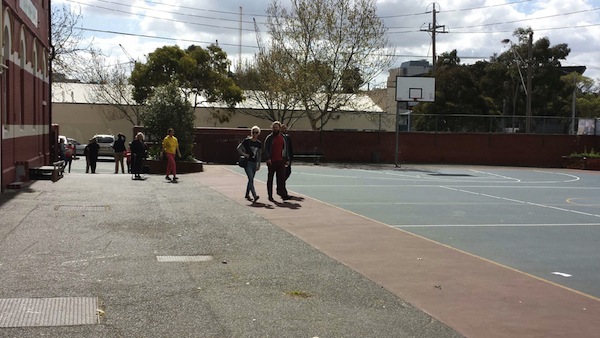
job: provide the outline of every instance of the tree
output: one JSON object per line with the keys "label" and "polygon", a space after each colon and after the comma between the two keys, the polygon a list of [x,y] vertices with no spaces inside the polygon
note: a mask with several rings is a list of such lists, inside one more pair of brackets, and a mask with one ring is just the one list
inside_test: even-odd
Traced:
{"label": "tree", "polygon": [[[129,82],[133,85],[133,98],[139,104],[144,104],[153,93],[155,88],[175,81],[179,84],[186,95],[194,95],[193,108],[204,102],[224,102],[230,109],[243,100],[242,91],[229,76],[228,70],[230,63],[225,52],[219,47],[213,44],[205,49],[199,46],[191,45],[185,51],[177,46],[164,46],[149,54],[146,63],[140,62],[136,63]],[[232,110],[214,112],[215,117],[222,121],[227,121],[231,116]]]}
{"label": "tree", "polygon": [[62,7],[56,6],[52,6],[51,15],[51,39],[52,47],[51,56],[53,72],[64,74],[70,77],[76,77],[82,70],[86,69],[85,59],[81,54],[88,54],[94,52],[92,43],[87,44],[83,44],[83,32],[75,27],[82,18],[80,10],[73,10],[70,6],[64,5]]}
{"label": "tree", "polygon": [[240,113],[263,119],[270,121],[279,121],[291,127],[298,120],[306,117],[305,111],[296,109],[301,106],[295,81],[293,63],[287,54],[280,50],[272,49],[264,53],[260,52],[255,57],[253,64],[247,64],[236,76],[237,83],[245,90],[246,98],[258,103],[262,109],[246,108],[238,110]]}
{"label": "tree", "polygon": [[600,96],[594,90],[594,81],[590,78],[584,76],[576,72],[573,72],[561,77],[561,78],[568,90],[572,91],[572,99],[575,98],[576,102],[575,106],[577,111],[576,115],[579,117],[584,117],[591,118],[600,116]]}
{"label": "tree", "polygon": [[[567,44],[559,44],[552,46],[548,38],[543,37],[533,42],[532,47],[532,60],[527,60],[529,35],[532,31],[531,28],[518,28],[513,34],[520,43],[511,45],[510,49],[498,56],[494,61],[505,65],[506,73],[502,78],[513,83],[500,92],[490,93],[491,96],[501,101],[508,97],[513,97],[511,101],[516,102],[517,115],[525,115],[525,102],[526,96],[521,86],[522,81],[518,72],[519,67],[524,75],[529,63],[532,68],[532,115],[570,115],[564,110],[565,104],[564,99],[571,95],[561,80],[562,73],[560,60],[566,59],[570,52]],[[498,75],[497,71],[494,76],[498,82]],[[498,93],[502,93],[502,97],[497,97]]]}
{"label": "tree", "polygon": [[95,84],[90,94],[90,101],[96,103],[104,103],[108,107],[102,110],[107,120],[125,119],[133,125],[140,125],[141,121],[140,117],[143,106],[136,103],[132,96],[132,87],[129,83],[128,79],[131,71],[130,63],[107,64],[104,55],[93,53],[89,67],[82,76],[84,81],[88,83]]}
{"label": "tree", "polygon": [[[291,61],[292,73],[296,87],[292,87],[300,101],[313,130],[321,129],[342,107],[350,105],[355,95],[343,93],[349,89],[354,90],[364,83],[368,83],[384,70],[388,69],[392,62],[392,53],[386,52],[389,46],[383,21],[376,15],[376,0],[291,0],[291,9],[288,9],[277,0],[273,0],[267,10],[268,17],[267,22],[268,32],[271,37],[271,47],[285,54]],[[357,69],[361,76],[355,76]]]}
{"label": "tree", "polygon": [[[141,115],[141,119],[144,125],[146,133],[149,139],[157,142],[156,147],[160,148],[162,139],[167,132],[167,128],[174,128],[178,139],[182,158],[189,159],[193,157],[194,124],[195,117],[193,108],[186,96],[182,95],[179,84],[175,81],[172,81],[155,89],[152,94],[147,100],[146,108]],[[156,154],[159,150],[155,149],[152,152]]]}
{"label": "tree", "polygon": [[[474,75],[472,66],[461,65],[455,49],[449,53],[440,54],[438,65],[435,70],[436,86],[436,96],[435,103],[429,104],[419,104],[412,110],[416,113],[413,120],[415,128],[419,130],[424,130],[464,132],[476,132],[489,131],[490,125],[490,119],[480,115],[499,115],[499,113],[492,99],[483,95],[478,79]],[[480,116],[467,116],[469,115],[478,115]]]}

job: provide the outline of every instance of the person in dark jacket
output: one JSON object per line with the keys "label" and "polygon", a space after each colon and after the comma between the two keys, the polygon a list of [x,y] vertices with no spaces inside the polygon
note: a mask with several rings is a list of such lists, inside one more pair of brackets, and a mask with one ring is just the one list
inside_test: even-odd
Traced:
{"label": "person in dark jacket", "polygon": [[147,147],[144,141],[144,137],[143,133],[139,132],[136,136],[135,140],[131,142],[130,148],[132,160],[131,171],[135,179],[141,179],[142,168],[143,160],[146,157]]}
{"label": "person in dark jacket", "polygon": [[286,167],[289,161],[287,143],[286,137],[280,132],[281,124],[278,120],[272,123],[272,133],[266,137],[264,147],[264,154],[268,168],[267,190],[268,190],[269,201],[274,202],[273,195],[273,179],[276,175],[277,185],[277,193],[284,201],[292,198],[288,194],[285,183]]}
{"label": "person in dark jacket", "polygon": [[117,139],[114,143],[112,147],[114,149],[115,167],[115,174],[118,174],[119,164],[120,164],[121,169],[121,173],[125,173],[124,168],[124,154],[126,150],[125,141],[126,140],[125,136],[121,133],[119,133]]}
{"label": "person in dark jacket", "polygon": [[289,161],[288,159],[288,164],[286,167],[286,178],[285,176],[286,182],[289,177],[290,177],[292,170],[291,168],[292,162],[294,158],[293,148],[293,144],[290,135],[289,135],[287,126],[283,123],[281,126],[281,132],[286,139],[287,143],[287,150]]}
{"label": "person in dark jacket", "polygon": [[86,173],[88,173],[88,164],[91,171],[93,174],[94,172],[95,174],[98,157],[99,149],[100,148],[95,138],[91,138],[93,139],[90,139],[88,145],[84,148],[84,153],[86,157]]}

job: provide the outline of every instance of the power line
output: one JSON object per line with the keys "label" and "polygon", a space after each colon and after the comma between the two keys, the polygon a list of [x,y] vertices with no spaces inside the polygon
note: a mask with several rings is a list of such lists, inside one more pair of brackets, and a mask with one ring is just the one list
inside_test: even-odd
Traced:
{"label": "power line", "polygon": [[490,26],[497,25],[508,24],[522,22],[538,20],[565,16],[590,12],[600,10],[600,8],[594,8],[590,9],[564,13],[551,15],[547,16],[539,17],[524,19],[501,22],[490,23],[478,25],[465,26],[453,27],[458,29],[465,28],[474,28]]}
{"label": "power line", "polygon": [[[161,10],[160,12],[173,14],[183,16],[213,20],[225,21],[238,23],[239,19],[218,18],[213,16],[206,16],[194,14],[186,13],[182,13],[173,11],[169,11]],[[95,1],[109,4],[113,5],[124,6],[131,8],[133,8],[152,11],[152,12],[156,12],[158,10],[154,9],[135,5],[126,4],[119,2],[112,1],[106,0],[95,0]],[[233,14],[228,12],[220,11],[213,11],[182,6],[178,6],[169,4],[156,3],[158,4],[170,7],[176,7],[184,9],[191,9],[201,11],[206,11]],[[248,21],[242,21],[245,23],[252,24],[252,22]],[[66,0],[64,1],[75,2],[77,1],[71,0]],[[237,14],[239,15],[239,11]]]}
{"label": "power line", "polygon": [[[161,40],[179,41],[209,45],[214,43],[214,41],[205,41],[177,38],[158,36],[154,36],[135,33],[120,32],[116,31],[104,30],[87,28],[79,27],[75,27],[73,28],[84,31],[104,33],[119,35],[140,37]],[[225,43],[219,42],[219,45],[232,46],[237,46],[238,48],[239,44],[229,43]],[[257,48],[256,46],[242,45],[243,47],[250,48]]]}
{"label": "power line", "polygon": [[524,3],[534,1],[532,0],[520,0],[522,1],[518,1],[500,4],[475,7],[459,9],[443,11],[446,12],[455,12],[466,11],[477,10],[481,9],[497,7],[509,5]]}
{"label": "power line", "polygon": [[[232,27],[217,25],[192,22],[166,18],[148,15],[144,15],[144,17],[172,22],[208,27],[222,29],[239,30],[239,27]],[[130,15],[132,15],[132,13],[122,10],[95,5],[85,3],[73,0],[64,0],[67,2],[74,3],[86,6],[88,6],[105,10]],[[252,29],[242,29],[243,31],[247,31],[252,32]],[[178,15],[186,15],[184,14],[174,13],[170,12],[170,13]]]}
{"label": "power line", "polygon": [[[190,7],[175,5],[172,4],[155,1],[145,1],[152,4],[155,4],[182,8],[185,9],[190,9],[200,11],[210,12],[235,15],[239,15],[239,13],[237,12],[227,11],[217,10],[205,9],[194,7]],[[268,15],[264,14],[244,14],[246,15],[254,17],[268,17]],[[101,0],[96,0],[99,1]]]}
{"label": "power line", "polygon": [[[518,1],[500,4],[476,7],[467,8],[450,10],[442,11],[445,12],[455,12],[468,11],[488,8],[504,6],[522,3],[534,1],[535,0],[520,0],[522,1]],[[390,18],[408,17],[413,16],[419,16],[429,14],[425,12],[419,12],[418,13],[402,14],[385,16],[381,16],[379,17],[383,19]]]}
{"label": "power line", "polygon": [[[546,28],[537,28],[533,30],[537,32],[542,31],[561,30],[570,29],[575,29],[593,27],[600,26],[600,23],[596,23],[594,24],[581,25],[573,26],[566,26]],[[452,31],[452,34],[482,34],[505,33],[512,33],[515,31],[513,30],[495,30],[493,31],[478,31],[480,32],[472,31]]]}
{"label": "power line", "polygon": [[[141,37],[162,40],[179,41],[202,44],[211,44],[215,42],[209,41],[205,41],[184,39],[168,37],[158,36],[154,36],[132,33],[121,32],[106,30],[95,29],[87,28],[75,28],[83,31],[87,31],[104,33],[120,35],[129,36]],[[425,58],[430,57],[425,55],[405,54],[395,54],[382,54],[386,56],[408,58]],[[485,59],[491,56],[458,56],[462,59]],[[238,44],[226,43],[219,42],[220,45],[231,46],[239,46]],[[249,45],[242,45],[246,48],[259,49],[259,46]]]}

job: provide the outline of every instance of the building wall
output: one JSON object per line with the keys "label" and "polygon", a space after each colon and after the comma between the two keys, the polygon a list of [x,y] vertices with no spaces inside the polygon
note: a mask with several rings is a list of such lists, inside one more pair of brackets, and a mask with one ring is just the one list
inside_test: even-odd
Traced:
{"label": "building wall", "polygon": [[51,118],[48,104],[50,95],[48,58],[50,25],[49,20],[50,0],[33,1],[29,0],[2,0],[0,21],[2,29],[0,36],[2,73],[0,77],[0,131],[1,135],[0,150],[1,159],[0,164],[1,177],[0,190],[15,181],[15,163],[20,162],[27,162],[30,167],[43,165],[52,162],[50,134]]}
{"label": "building wall", "polygon": [[[60,125],[60,134],[84,143],[96,134],[111,134],[115,135],[121,132],[131,141],[133,135],[131,122],[122,116],[116,108],[106,105],[100,105],[69,103],[53,103],[53,123]],[[393,130],[394,126],[393,120],[385,113],[368,116],[361,114],[347,113],[339,118],[332,120],[325,126],[326,130],[342,129],[347,130]],[[240,113],[234,114],[230,121],[221,123],[211,115],[210,109],[198,108],[196,112],[195,127],[235,128],[245,129],[257,125],[261,128],[269,128],[271,122]],[[311,130],[308,120],[304,119],[292,125],[291,130]]]}

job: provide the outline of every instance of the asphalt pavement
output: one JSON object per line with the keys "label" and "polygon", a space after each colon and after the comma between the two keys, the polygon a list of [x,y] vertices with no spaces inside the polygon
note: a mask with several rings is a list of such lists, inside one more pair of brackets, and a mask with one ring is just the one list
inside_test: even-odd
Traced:
{"label": "asphalt pavement", "polygon": [[[114,174],[114,162],[100,161],[96,174],[84,174],[84,160],[73,161],[71,172],[57,182],[37,181],[17,192],[7,192],[0,196],[0,337],[368,337],[460,337],[459,333],[370,280],[261,216],[252,208],[232,199],[203,183],[203,173],[181,175],[179,184],[168,183],[162,175],[149,175],[142,181],[132,180],[129,174]],[[62,308],[11,306],[9,300],[67,299],[94,298],[94,324],[73,324],[70,320],[83,310],[73,307]],[[19,316],[53,315],[61,311],[66,319],[54,326],[21,320]],[[264,207],[279,208],[278,204]]]}

